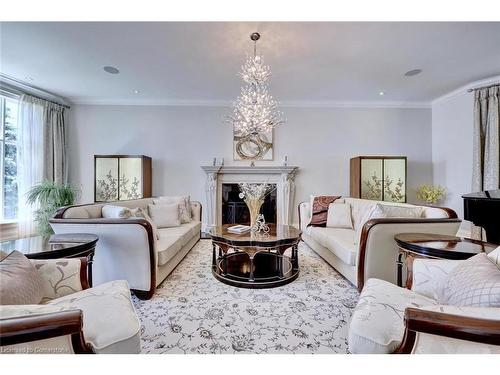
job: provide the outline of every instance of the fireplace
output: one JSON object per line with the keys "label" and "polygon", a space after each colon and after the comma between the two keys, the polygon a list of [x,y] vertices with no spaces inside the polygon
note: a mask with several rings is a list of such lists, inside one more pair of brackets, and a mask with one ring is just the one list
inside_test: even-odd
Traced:
{"label": "fireplace", "polygon": [[267,183],[276,185],[276,190],[268,197],[269,203],[263,208],[266,222],[282,225],[291,225],[292,211],[296,206],[294,200],[295,186],[294,182],[298,167],[294,166],[205,166],[201,167],[206,174],[206,203],[203,208],[204,216],[202,230],[206,233],[216,226],[233,222],[242,223],[249,222],[247,207],[238,196],[239,192],[237,185],[242,182],[253,183]]}
{"label": "fireplace", "polygon": [[[221,196],[222,202],[222,224],[231,224],[235,223],[240,224],[250,224],[250,216],[248,208],[244,201],[239,196],[240,191],[237,183],[222,183],[222,192]],[[272,184],[275,188],[271,193],[266,196],[260,212],[265,215],[264,216],[266,223],[277,223],[277,217],[276,213],[277,207],[276,196],[277,198],[276,184]]]}

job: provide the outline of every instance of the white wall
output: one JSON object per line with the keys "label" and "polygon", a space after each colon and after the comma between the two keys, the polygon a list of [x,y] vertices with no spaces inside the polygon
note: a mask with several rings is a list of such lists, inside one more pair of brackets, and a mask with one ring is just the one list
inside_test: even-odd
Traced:
{"label": "white wall", "polygon": [[[100,106],[75,106],[71,110],[69,126],[70,182],[81,189],[81,202],[93,202],[93,154],[144,154],[153,157],[153,195],[189,194],[195,199],[205,202],[203,165],[209,165],[214,157],[224,157],[226,164],[237,163],[232,161],[232,130],[223,120],[231,109],[222,107]],[[408,173],[409,201],[414,201],[415,187],[420,183],[432,183],[431,109],[411,109],[307,108],[288,108],[283,108],[288,123],[275,131],[275,160],[271,162],[259,162],[255,164],[280,164],[284,155],[288,155],[290,165],[301,167],[297,179],[296,203],[306,199],[309,194],[349,194],[349,158],[360,155],[408,155]]]}
{"label": "white wall", "polygon": [[432,140],[433,178],[434,183],[447,188],[447,196],[442,204],[455,210],[459,216],[463,218],[463,204],[462,195],[471,192],[473,144],[473,93],[468,93],[465,89],[458,93],[448,98],[433,103],[432,110]]}

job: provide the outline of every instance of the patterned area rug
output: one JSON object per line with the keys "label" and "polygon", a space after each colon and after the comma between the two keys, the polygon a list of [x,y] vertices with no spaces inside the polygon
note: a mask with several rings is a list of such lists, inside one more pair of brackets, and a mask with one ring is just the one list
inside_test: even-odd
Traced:
{"label": "patterned area rug", "polygon": [[299,247],[299,258],[300,274],[298,279],[282,287],[267,289],[246,289],[229,286],[218,281],[211,275],[211,240],[201,240],[188,254],[169,277],[162,283],[151,300],[142,301],[134,297],[134,303],[142,325],[142,351],[146,353],[347,353],[347,325],[358,298],[357,290],[305,244],[301,243]]}

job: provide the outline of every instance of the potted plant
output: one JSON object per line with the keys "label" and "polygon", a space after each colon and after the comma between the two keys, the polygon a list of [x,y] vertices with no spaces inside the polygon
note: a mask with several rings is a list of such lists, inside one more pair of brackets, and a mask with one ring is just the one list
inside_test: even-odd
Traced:
{"label": "potted plant", "polygon": [[439,202],[445,195],[446,189],[438,185],[424,184],[417,188],[416,194],[417,198],[429,204],[435,204]]}
{"label": "potted plant", "polygon": [[46,180],[39,184],[32,187],[27,193],[27,203],[31,205],[35,205],[37,208],[34,214],[38,233],[42,236],[47,237],[54,233],[49,223],[49,219],[52,217],[59,207],[75,204],[76,191],[68,185],[62,185]]}

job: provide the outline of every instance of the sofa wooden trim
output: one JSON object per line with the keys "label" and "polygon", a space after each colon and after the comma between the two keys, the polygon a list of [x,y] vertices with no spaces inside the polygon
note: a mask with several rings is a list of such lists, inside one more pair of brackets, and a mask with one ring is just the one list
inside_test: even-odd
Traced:
{"label": "sofa wooden trim", "polygon": [[0,320],[0,346],[12,345],[53,338],[67,335],[71,335],[73,351],[78,354],[84,354],[93,353],[91,346],[85,343],[83,332],[83,315],[81,310],[70,310],[45,314],[30,315]]}
{"label": "sofa wooden trim", "polygon": [[[445,223],[458,223],[462,221],[457,218],[384,218],[379,218],[377,219],[371,219],[364,224],[361,232],[358,256],[357,274],[358,290],[360,293],[363,288],[365,281],[365,268],[366,252],[369,233],[375,226],[383,224],[404,224],[427,223],[425,224],[434,223],[438,224]],[[450,211],[454,212],[452,209],[447,209]]]}
{"label": "sofa wooden trim", "polygon": [[500,321],[473,317],[461,316],[431,311],[422,310],[414,308],[407,308],[405,311],[405,330],[402,343],[395,352],[398,354],[410,354],[413,350],[416,341],[417,333],[422,333],[443,336],[450,338],[492,345],[500,345]]}

